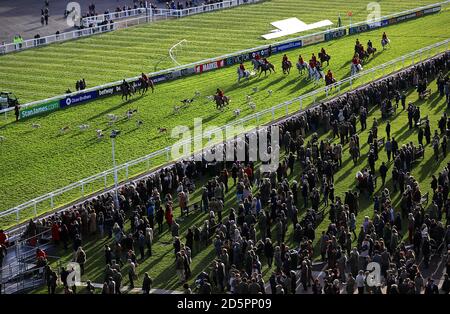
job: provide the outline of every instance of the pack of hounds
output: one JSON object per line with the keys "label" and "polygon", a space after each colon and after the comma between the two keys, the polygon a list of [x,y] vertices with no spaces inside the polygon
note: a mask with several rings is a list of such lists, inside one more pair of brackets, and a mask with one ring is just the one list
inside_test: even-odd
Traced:
{"label": "pack of hounds", "polygon": [[[116,123],[120,121],[128,121],[133,119],[138,113],[138,109],[128,109],[122,116],[115,114],[106,114],[107,124],[108,127],[112,127]],[[91,129],[91,125],[87,124],[82,124],[75,127],[68,125],[63,126],[59,130],[59,134],[61,135],[65,134],[69,132],[73,129],[77,130],[80,132],[86,132]],[[103,129],[95,129],[96,138],[100,140],[100,139],[104,138],[105,134]],[[135,124],[138,129],[145,123],[142,119],[137,118],[133,120],[135,120]],[[41,129],[41,124],[35,122],[31,124],[31,129]],[[166,133],[168,128],[161,127],[157,128],[158,133]],[[7,138],[3,136],[0,136],[0,143],[4,142]]]}

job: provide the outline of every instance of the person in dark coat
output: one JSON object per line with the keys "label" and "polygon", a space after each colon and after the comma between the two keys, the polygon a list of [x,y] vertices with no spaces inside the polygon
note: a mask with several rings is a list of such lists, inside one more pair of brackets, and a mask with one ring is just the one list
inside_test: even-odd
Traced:
{"label": "person in dark coat", "polygon": [[142,288],[143,293],[145,294],[149,294],[150,292],[153,281],[153,280],[149,275],[147,272],[144,275],[143,283]]}

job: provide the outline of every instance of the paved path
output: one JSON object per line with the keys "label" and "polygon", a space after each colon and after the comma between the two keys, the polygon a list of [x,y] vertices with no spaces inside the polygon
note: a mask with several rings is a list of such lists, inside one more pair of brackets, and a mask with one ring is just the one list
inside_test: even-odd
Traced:
{"label": "paved path", "polygon": [[[0,43],[4,41],[7,43],[11,42],[14,36],[19,34],[25,39],[33,38],[37,33],[42,37],[55,34],[57,30],[62,33],[74,29],[66,24],[66,20],[63,15],[67,5],[71,1],[67,0],[50,0],[49,11],[49,24],[42,26],[40,20],[41,14],[41,10],[44,6],[44,0],[0,0]],[[88,7],[91,3],[95,4],[97,13],[101,14],[108,9],[112,12],[117,6],[121,6],[127,5],[133,7],[133,0],[72,0],[79,3],[83,14],[88,11]],[[156,0],[147,0],[160,8],[166,5]]]}
{"label": "paved path", "polygon": [[[149,294],[182,294],[182,292],[180,291],[173,290],[157,289],[151,289]],[[129,286],[124,286],[120,289],[122,293],[133,294],[142,294],[142,288],[140,287],[136,287],[132,289],[129,288]],[[97,283],[91,283],[94,288],[102,289],[103,288],[103,284]],[[86,286],[86,282],[82,282],[84,283],[81,283],[81,286]]]}

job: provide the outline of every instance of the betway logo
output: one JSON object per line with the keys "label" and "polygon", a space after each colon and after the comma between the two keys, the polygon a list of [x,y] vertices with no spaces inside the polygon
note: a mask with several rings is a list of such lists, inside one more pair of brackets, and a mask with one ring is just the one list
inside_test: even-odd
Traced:
{"label": "betway logo", "polygon": [[110,87],[112,88],[109,88],[101,90],[98,91],[99,96],[110,95],[114,93],[114,87]]}

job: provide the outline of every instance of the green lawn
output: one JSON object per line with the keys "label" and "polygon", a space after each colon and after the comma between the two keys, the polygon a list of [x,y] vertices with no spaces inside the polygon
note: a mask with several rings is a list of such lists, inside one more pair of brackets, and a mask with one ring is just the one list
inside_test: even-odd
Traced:
{"label": "green lawn", "polygon": [[[154,280],[154,288],[169,289],[182,289],[175,275],[173,249],[171,245],[171,236],[166,229],[162,235],[158,236],[154,245],[154,256],[143,261],[138,268],[139,274],[139,280],[136,286],[140,287],[144,272],[148,272]],[[343,167],[335,174],[335,182],[336,196],[342,196],[345,191],[355,188],[355,172],[367,166],[367,159],[368,147],[367,143],[368,130],[361,132],[358,123],[358,132],[361,144],[361,158],[355,167],[352,162],[348,151],[348,145],[344,146]],[[431,192],[430,184],[431,174],[435,174],[443,168],[450,159],[450,154],[436,162],[430,145],[426,146],[425,158],[414,163],[412,174],[419,182],[422,193]],[[97,283],[103,283],[104,262],[103,247],[106,242],[98,239],[91,239],[83,245],[87,252],[88,261],[86,265],[86,273],[82,281],[90,280]],[[428,115],[433,134],[438,120],[444,112],[448,112],[445,103],[445,98],[439,97],[436,89],[435,80],[429,84],[434,94],[426,101],[418,101],[416,92],[409,92],[407,99],[407,103],[411,101],[420,106],[422,115]],[[402,110],[401,105],[395,116],[391,118],[392,123],[391,136],[396,138],[400,145],[411,141],[417,145],[417,129],[408,130],[407,121],[407,112]],[[203,270],[208,268],[215,255],[213,246],[209,245],[194,256],[191,268],[194,277]],[[360,200],[360,211],[357,217],[357,227],[361,224],[365,216],[373,217],[373,208],[372,201],[362,194]],[[196,213],[181,223],[180,233],[184,242],[187,227],[201,224],[206,217],[204,214]],[[386,121],[381,119],[381,112],[373,108],[367,120],[369,129],[374,118],[378,118],[379,126],[379,137],[385,136],[384,130]],[[320,234],[329,224],[328,214],[316,231],[315,250],[316,260],[319,256],[318,246]],[[226,196],[225,216],[230,207],[236,206],[234,185]],[[400,192],[392,193],[392,198],[396,212],[399,211]],[[292,226],[290,223],[286,239],[286,243],[291,247],[295,247],[292,240]],[[391,179],[392,161],[388,164],[389,172],[385,188],[392,189]],[[376,166],[377,170],[382,161],[388,162],[384,151],[380,151]],[[263,272],[267,283],[271,272],[263,260]],[[300,173],[297,163],[294,174],[289,176],[289,180],[299,179]],[[63,258],[59,261],[63,264],[71,259],[72,254],[63,254]],[[319,140],[329,138],[330,134],[321,132]],[[382,188],[380,179],[375,193],[380,192]],[[193,196],[193,200],[199,199],[200,195],[198,190]],[[179,217],[179,209],[175,209],[174,216]],[[46,289],[42,288],[35,291],[43,293]],[[402,232],[405,236],[406,226],[406,221]],[[128,279],[124,278],[124,285],[128,285]],[[299,215],[305,214],[303,208]],[[127,220],[127,229],[130,224]],[[188,281],[192,284],[193,280]]]}
{"label": "green lawn", "polygon": [[[111,154],[111,145],[108,138],[97,140],[95,130],[103,129],[106,135],[111,129],[107,124],[106,114],[113,113],[123,116],[129,108],[138,109],[138,116],[130,121],[121,120],[113,127],[120,129],[122,133],[116,142],[116,159],[119,164],[142,156],[175,142],[168,134],[158,134],[157,127],[172,128],[181,124],[192,127],[194,117],[203,117],[204,126],[219,126],[234,120],[232,109],[221,113],[214,109],[215,105],[208,103],[204,96],[213,94],[217,87],[223,88],[232,99],[230,109],[241,108],[241,117],[253,112],[246,104],[246,94],[252,94],[258,111],[314,90],[314,86],[303,77],[299,77],[295,69],[288,77],[279,72],[259,79],[253,79],[240,85],[236,83],[236,69],[233,67],[158,85],[154,93],[141,98],[137,96],[127,102],[123,102],[118,96],[97,101],[35,118],[16,124],[10,119],[0,119],[0,135],[7,139],[0,145],[0,161],[2,177],[0,184],[0,190],[5,197],[0,198],[0,209],[5,210],[31,199],[112,167]],[[446,10],[440,14],[426,17],[375,31],[359,34],[360,41],[364,43],[371,38],[377,48],[382,31],[387,31],[392,41],[392,47],[379,53],[365,65],[365,70],[415,50],[447,38],[449,33],[441,26],[450,20],[450,11]],[[307,57],[324,47],[332,57],[330,67],[338,80],[349,76],[349,61],[351,57],[356,36],[349,36],[341,39],[303,48],[289,53],[290,60],[296,60],[299,53]],[[194,96],[195,91],[200,91],[202,96],[178,115],[173,115],[173,106],[183,99]],[[80,197],[82,192],[78,190],[55,198],[55,206]],[[85,186],[85,194],[95,191],[103,187],[103,179],[95,184]],[[129,169],[129,176],[148,170],[146,163]],[[15,215],[4,218],[0,223],[4,227],[15,223]],[[37,209],[39,213],[50,210],[50,202],[39,205]],[[90,124],[90,130],[83,132],[78,131],[77,125]],[[277,55],[270,58],[279,69],[281,56]],[[27,212],[21,213],[20,219],[24,220],[32,215],[32,208]],[[165,162],[165,157],[152,161],[151,167]],[[65,126],[70,126],[70,130],[63,135],[58,131]],[[354,84],[361,84],[374,77],[370,76],[359,80]],[[260,118],[260,123],[270,121],[270,115]],[[139,129],[136,125],[136,118],[145,122]],[[40,124],[41,128],[34,130],[31,126],[32,122]],[[279,117],[285,113],[284,109],[274,113]],[[253,94],[252,87],[258,87],[260,91]],[[273,90],[272,96],[268,97],[267,90]],[[126,174],[122,171],[119,175],[123,180]],[[293,112],[298,109],[291,106],[289,111]],[[108,177],[107,183],[112,184],[112,178]],[[419,31],[427,28],[426,35]]]}
{"label": "green lawn", "polygon": [[[100,84],[135,76],[142,72],[149,72],[175,66],[168,55],[168,49],[185,38],[189,44],[177,56],[178,62],[184,64],[237,51],[246,48],[250,48],[269,43],[260,36],[274,29],[269,23],[282,19],[296,17],[307,23],[328,19],[337,24],[338,14],[341,14],[343,24],[349,24],[349,19],[346,14],[350,9],[353,13],[353,22],[366,20],[368,14],[366,7],[370,1],[351,0],[347,1],[318,0],[313,2],[305,0],[269,0],[258,4],[238,7],[232,9],[197,15],[177,20],[170,20],[144,25],[78,40],[6,55],[0,57],[0,90],[7,90],[15,92],[23,103],[46,98],[64,93],[69,86],[74,91],[75,81],[84,77],[90,87]],[[417,0],[412,2],[404,0],[384,0],[379,2],[381,6],[381,16],[437,2],[437,0]]]}

